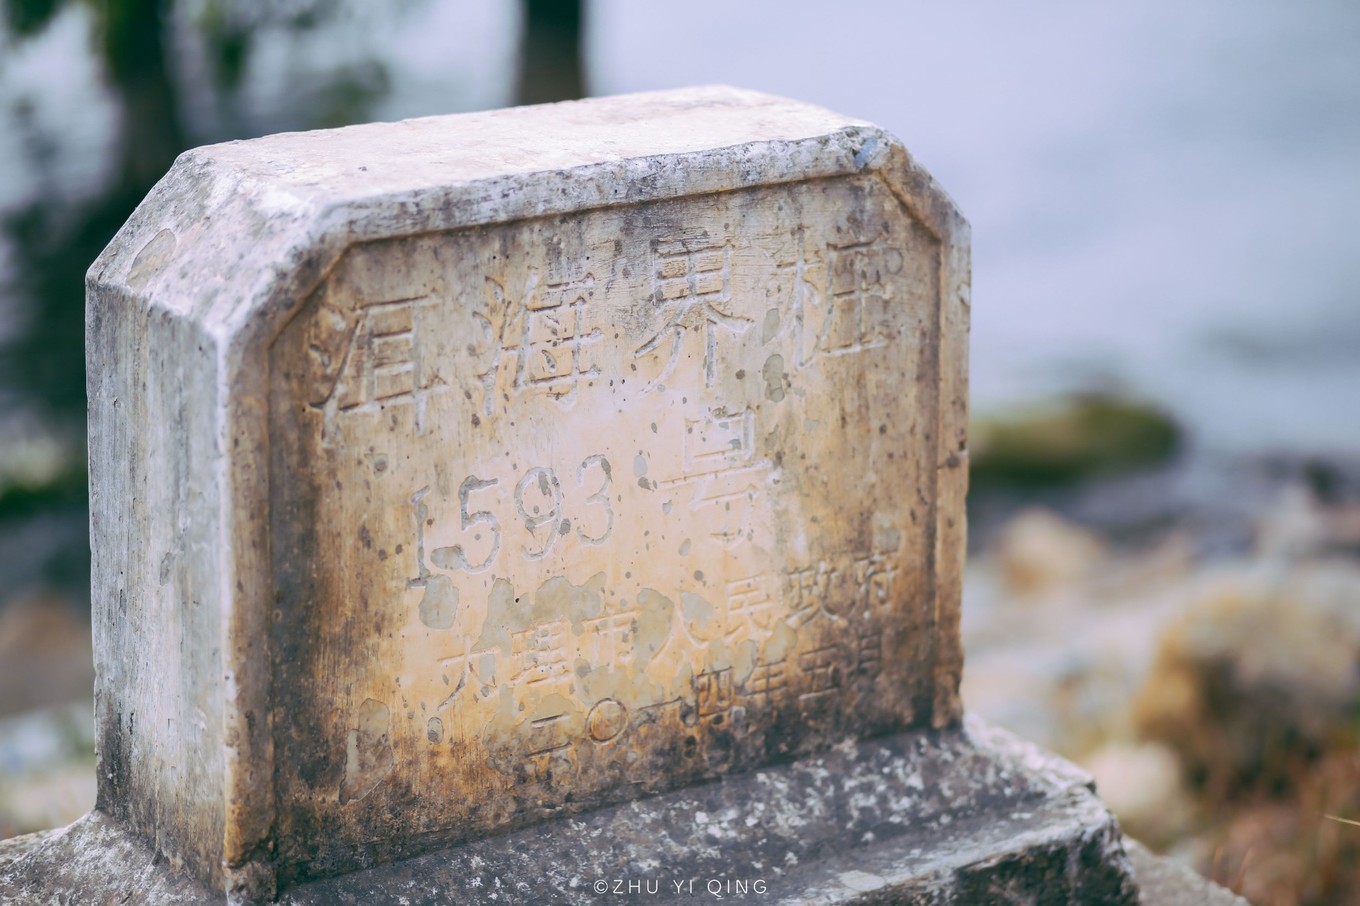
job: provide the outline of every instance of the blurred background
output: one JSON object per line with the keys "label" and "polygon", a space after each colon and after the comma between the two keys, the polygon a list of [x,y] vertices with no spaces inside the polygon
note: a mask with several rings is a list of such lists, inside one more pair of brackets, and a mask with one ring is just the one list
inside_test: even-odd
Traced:
{"label": "blurred background", "polygon": [[1360,6],[1343,0],[1212,0],[1126,4],[863,2],[851,8],[805,0],[653,4],[612,0],[274,0],[0,0],[0,833],[2,837],[70,822],[93,804],[82,304],[84,270],[183,148],[275,132],[723,81],[820,104],[889,128],[944,186],[973,225],[971,557],[964,610],[968,707],[1087,766],[1128,831],[1261,904],[1356,902],[1359,876],[1360,822],[1360,239]]}

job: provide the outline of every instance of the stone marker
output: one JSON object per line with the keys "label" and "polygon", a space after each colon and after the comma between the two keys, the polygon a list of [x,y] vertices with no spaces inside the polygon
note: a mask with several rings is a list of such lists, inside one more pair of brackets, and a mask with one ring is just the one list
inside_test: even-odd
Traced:
{"label": "stone marker", "polygon": [[88,323],[99,793],[93,816],[15,856],[0,891],[134,891],[144,901],[468,901],[479,896],[597,903],[600,880],[714,879],[788,903],[910,894],[932,902],[1048,889],[1078,901],[1134,902],[1134,889],[1114,821],[1070,768],[977,725],[961,729],[958,610],[964,537],[968,229],[947,198],[889,134],[813,107],[720,87],[269,137],[185,153],[90,270]]}

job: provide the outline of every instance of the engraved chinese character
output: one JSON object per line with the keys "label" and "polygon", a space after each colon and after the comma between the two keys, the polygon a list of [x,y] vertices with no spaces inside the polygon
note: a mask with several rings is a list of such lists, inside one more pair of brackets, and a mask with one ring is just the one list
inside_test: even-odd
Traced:
{"label": "engraved chinese character", "polygon": [[855,561],[854,566],[859,599],[870,612],[875,607],[885,607],[891,603],[892,597],[893,582],[898,570],[883,554],[875,554]]}
{"label": "engraved chinese character", "polygon": [[746,696],[754,700],[758,704],[767,705],[787,688],[786,661],[782,659],[774,662],[758,662],[753,669],[752,673],[746,684],[745,691]]}
{"label": "engraved chinese character", "polygon": [[528,756],[541,755],[562,750],[571,744],[567,726],[566,715],[560,713],[532,719],[529,723],[528,739],[529,743]]}
{"label": "engraved chinese character", "polygon": [[882,668],[882,631],[871,625],[867,625],[860,628],[854,639],[854,650],[856,662],[856,673],[862,676],[873,677],[878,675]]}
{"label": "engraved chinese character", "polygon": [[692,711],[683,697],[678,697],[671,699],[638,707],[636,716],[632,724],[635,728],[652,727],[659,725],[666,719],[667,709],[673,709],[675,718],[682,723],[691,723],[692,719],[687,719],[687,713],[692,718]]}
{"label": "engraved chinese character", "polygon": [[728,711],[733,707],[734,694],[732,668],[728,667],[713,671],[705,671],[694,677],[694,687],[698,717],[708,717]]}
{"label": "engraved chinese character", "polygon": [[444,683],[451,691],[435,710],[441,711],[452,705],[465,690],[469,690],[474,700],[488,697],[497,685],[496,672],[498,653],[496,649],[472,650],[472,639],[464,638],[464,653],[438,659],[453,675],[443,674]]}
{"label": "engraved chinese character", "polygon": [[617,699],[611,698],[604,698],[594,704],[586,715],[586,732],[590,739],[597,743],[603,744],[615,740],[628,729],[630,718],[627,706]]}
{"label": "engraved chinese character", "polygon": [[591,273],[578,280],[541,284],[539,273],[531,271],[519,296],[510,295],[500,281],[487,276],[486,285],[492,317],[479,316],[495,350],[486,370],[479,375],[484,387],[484,414],[489,417],[494,413],[495,387],[503,368],[511,368],[510,387],[516,392],[541,392],[568,408],[574,403],[583,378],[598,377],[601,369],[589,359],[588,349],[603,340],[602,330],[587,327],[590,304],[594,298],[595,280]]}
{"label": "engraved chinese character", "polygon": [[512,680],[517,683],[534,684],[565,677],[569,671],[566,646],[569,624],[564,619],[536,626],[511,634],[511,652],[513,667]]}
{"label": "engraved chinese character", "polygon": [[[428,395],[444,383],[434,370],[422,366],[419,326],[421,306],[430,302],[429,297],[422,296],[377,302],[360,302],[358,318],[346,338],[332,338],[331,348],[313,342],[310,350],[318,368],[336,375],[327,395],[312,404],[324,414],[326,436],[333,439],[337,413],[374,411],[388,406],[408,403],[414,406],[417,433],[423,432]],[[324,309],[317,317],[319,322],[335,315]]]}
{"label": "engraved chinese character", "polygon": [[626,666],[634,662],[636,655],[634,644],[634,633],[639,611],[631,610],[586,620],[585,624],[591,662],[600,666]]}
{"label": "engraved chinese character", "polygon": [[820,613],[829,588],[832,572],[825,562],[820,562],[814,566],[792,569],[786,572],[787,593],[790,615],[787,620],[791,626],[798,627],[808,623]]}
{"label": "engraved chinese character", "polygon": [[655,249],[652,300],[655,305],[668,311],[668,320],[660,331],[635,351],[637,358],[661,350],[666,350],[666,362],[656,380],[658,384],[669,377],[679,360],[686,331],[702,328],[704,337],[704,366],[705,385],[711,387],[716,379],[718,329],[739,335],[750,329],[752,321],[731,314],[725,310],[732,300],[730,244],[700,244],[702,240],[661,241]]}
{"label": "engraved chinese character", "polygon": [[830,645],[800,654],[798,659],[804,691],[800,695],[801,700],[811,700],[829,695],[841,689],[843,678],[843,670],[841,662],[841,645]]}
{"label": "engraved chinese character", "polygon": [[770,478],[771,464],[768,460],[754,461],[755,415],[749,408],[732,414],[718,408],[705,419],[687,419],[681,445],[684,474],[659,482],[664,487],[693,483],[694,491],[689,504],[691,511],[709,509],[710,515],[704,521],[711,526],[710,536],[728,548],[752,537],[752,526],[749,511]]}
{"label": "engraved chinese character", "polygon": [[691,510],[710,508],[715,512],[709,519],[711,526],[709,537],[730,548],[754,537],[753,521],[749,515],[767,478],[767,471],[764,465],[744,470],[718,474],[707,479],[691,503]]}
{"label": "engraved chinese character", "polygon": [[815,328],[809,331],[808,324],[817,322],[817,312],[821,310],[825,297],[825,268],[820,255],[814,251],[810,256],[806,251],[804,230],[800,227],[797,233],[796,251],[791,257],[780,261],[776,266],[777,272],[792,283],[789,292],[787,312],[782,315],[780,324],[772,339],[780,337],[790,330],[796,331],[795,363],[799,367],[805,367],[816,355],[817,334]]}
{"label": "engraved chinese character", "polygon": [[729,640],[743,631],[750,636],[767,634],[779,606],[771,598],[766,587],[766,576],[758,575],[729,581],[726,586],[727,627]]}
{"label": "engraved chinese character", "polygon": [[889,341],[886,332],[892,293],[887,283],[888,275],[900,272],[904,263],[901,250],[882,245],[875,241],[831,248],[830,293],[823,321],[818,334],[817,349],[829,355],[842,355],[884,346]]}
{"label": "engraved chinese character", "polygon": [[738,466],[751,460],[754,450],[755,419],[753,411],[748,408],[732,414],[718,408],[704,419],[685,419],[685,433],[682,438],[682,456],[686,477],[697,477]]}
{"label": "engraved chinese character", "polygon": [[506,348],[517,358],[513,386],[517,391],[539,390],[566,404],[574,400],[582,378],[598,376],[601,369],[587,362],[586,349],[602,340],[602,331],[597,328],[586,330],[584,321],[587,307],[594,294],[594,276],[588,275],[580,280],[546,285],[541,293],[527,297],[524,301],[520,335],[516,344]]}
{"label": "engraved chinese character", "polygon": [[549,782],[556,776],[573,774],[579,766],[570,731],[567,715],[558,713],[532,719],[527,728],[527,751],[521,764],[527,779],[532,782]]}

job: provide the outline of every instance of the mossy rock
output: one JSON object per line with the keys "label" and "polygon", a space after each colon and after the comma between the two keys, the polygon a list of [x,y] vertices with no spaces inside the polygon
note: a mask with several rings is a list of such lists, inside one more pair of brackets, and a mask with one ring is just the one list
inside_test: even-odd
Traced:
{"label": "mossy rock", "polygon": [[1181,429],[1168,415],[1150,404],[1107,396],[1079,395],[1008,418],[979,417],[971,425],[971,484],[978,489],[1005,486],[1026,488],[1064,486],[1090,478],[1126,473],[1162,464],[1174,455],[1182,443]]}

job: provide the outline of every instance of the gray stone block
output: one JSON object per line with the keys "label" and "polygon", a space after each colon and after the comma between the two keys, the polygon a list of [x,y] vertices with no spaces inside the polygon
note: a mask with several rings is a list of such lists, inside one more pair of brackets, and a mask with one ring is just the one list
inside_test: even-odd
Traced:
{"label": "gray stone block", "polygon": [[[1140,902],[1116,823],[1092,792],[1088,776],[1023,741],[970,719],[962,730],[921,730],[870,741],[847,740],[827,752],[400,861],[292,888],[279,901],[290,905],[369,904],[526,903],[691,902],[715,899],[789,904],[1034,902],[1130,904]],[[9,844],[29,851],[0,876],[0,892],[22,902],[218,903],[225,900],[166,864],[116,822],[96,813],[67,829]]]}

